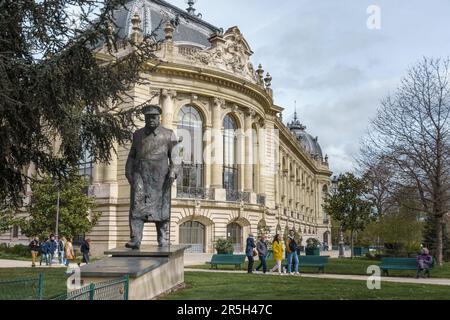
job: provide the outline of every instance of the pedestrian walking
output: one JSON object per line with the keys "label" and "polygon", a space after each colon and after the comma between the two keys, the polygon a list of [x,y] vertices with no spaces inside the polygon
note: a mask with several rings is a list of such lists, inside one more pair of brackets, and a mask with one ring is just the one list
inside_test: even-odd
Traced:
{"label": "pedestrian walking", "polygon": [[251,232],[248,236],[246,243],[246,250],[245,250],[247,258],[248,258],[248,273],[253,273],[254,255],[256,255],[256,247],[252,233]]}
{"label": "pedestrian walking", "polygon": [[32,267],[35,267],[36,265],[36,260],[38,253],[39,255],[40,247],[39,239],[38,237],[34,237],[32,241],[30,242],[29,247],[31,252],[32,260]]}
{"label": "pedestrian walking", "polygon": [[[290,229],[286,245],[286,251],[288,254],[288,273],[292,275],[293,274],[297,275],[299,274],[298,269],[299,260],[298,259],[297,250],[298,246],[295,240],[295,231]],[[292,272],[292,261],[294,264],[294,271],[295,273]]]}
{"label": "pedestrian walking", "polygon": [[81,245],[80,250],[82,254],[83,258],[82,257],[82,262],[86,263],[87,264],[89,263],[90,247],[90,239],[85,239]]}
{"label": "pedestrian walking", "polygon": [[272,246],[273,254],[273,258],[276,262],[275,266],[271,269],[271,272],[273,272],[277,269],[278,269],[278,273],[281,274],[281,264],[283,257],[283,248],[281,242],[281,238],[279,234],[276,234],[273,240]]}
{"label": "pedestrian walking", "polygon": [[66,262],[66,266],[68,266],[70,262],[74,262],[75,260],[75,255],[72,243],[72,239],[70,238],[68,238],[65,244],[65,252]]}
{"label": "pedestrian walking", "polygon": [[256,267],[256,271],[260,271],[258,270],[262,267],[264,275],[267,272],[266,255],[267,257],[268,249],[265,235],[261,235],[260,239],[257,243],[256,247],[258,254],[258,258],[259,256],[260,263],[258,267]]}
{"label": "pedestrian walking", "polygon": [[65,248],[66,238],[63,236],[58,242],[58,253],[60,261],[60,264],[65,265],[66,265],[65,252]]}

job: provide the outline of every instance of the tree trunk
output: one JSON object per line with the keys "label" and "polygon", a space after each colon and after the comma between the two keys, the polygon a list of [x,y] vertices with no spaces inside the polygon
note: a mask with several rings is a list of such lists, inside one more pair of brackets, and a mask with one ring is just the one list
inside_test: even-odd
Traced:
{"label": "tree trunk", "polygon": [[354,243],[354,232],[355,231],[351,230],[351,259],[353,259]]}
{"label": "tree trunk", "polygon": [[436,226],[436,252],[435,252],[437,263],[442,267],[443,261],[443,221],[442,217],[437,217],[435,218]]}

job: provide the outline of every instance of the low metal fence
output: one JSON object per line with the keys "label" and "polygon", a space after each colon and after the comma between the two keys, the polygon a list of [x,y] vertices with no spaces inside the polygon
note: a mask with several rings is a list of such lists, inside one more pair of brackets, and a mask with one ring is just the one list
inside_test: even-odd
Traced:
{"label": "low metal fence", "polygon": [[92,283],[82,288],[71,291],[66,294],[61,295],[51,300],[128,300],[129,284],[129,276],[124,276],[123,278],[115,279],[99,283]]}
{"label": "low metal fence", "polygon": [[0,300],[43,300],[44,276],[41,272],[37,277],[24,278],[12,280],[0,281]]}

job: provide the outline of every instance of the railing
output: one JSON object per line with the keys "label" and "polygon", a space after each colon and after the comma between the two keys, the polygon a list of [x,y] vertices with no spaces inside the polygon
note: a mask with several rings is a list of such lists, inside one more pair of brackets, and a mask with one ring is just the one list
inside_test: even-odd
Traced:
{"label": "railing", "polygon": [[226,201],[236,202],[240,202],[242,201],[246,203],[250,203],[250,193],[248,192],[243,192],[231,189],[226,189]]}
{"label": "railing", "polygon": [[262,194],[258,194],[257,197],[257,204],[261,206],[265,206],[266,204],[266,196]]}
{"label": "railing", "polygon": [[41,272],[38,277],[18,279],[14,280],[0,281],[0,300],[43,300],[43,293],[44,277]]}
{"label": "railing", "polygon": [[94,284],[94,283],[89,284],[89,285],[57,297],[51,300],[128,300],[129,282],[128,276],[125,277]]}
{"label": "railing", "polygon": [[208,189],[197,187],[185,187],[177,186],[177,198],[180,199],[196,199],[213,200],[214,198],[214,193],[213,189]]}
{"label": "railing", "polygon": [[182,55],[190,56],[200,51],[200,49],[193,47],[187,47],[181,46],[179,47],[178,48],[178,52]]}

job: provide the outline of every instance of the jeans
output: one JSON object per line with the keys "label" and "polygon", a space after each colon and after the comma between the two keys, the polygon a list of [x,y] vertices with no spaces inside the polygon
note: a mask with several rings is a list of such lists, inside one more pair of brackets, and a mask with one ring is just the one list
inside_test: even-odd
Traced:
{"label": "jeans", "polygon": [[253,270],[254,258],[253,256],[247,256],[248,260],[248,273],[252,273]]}
{"label": "jeans", "polygon": [[299,262],[297,252],[295,251],[288,254],[288,272],[291,273],[292,271],[292,261],[294,261],[294,271],[297,272],[298,272],[298,266]]}
{"label": "jeans", "polygon": [[60,263],[64,265],[66,264],[65,253],[63,249],[62,251],[58,251],[60,260]]}
{"label": "jeans", "polygon": [[49,265],[49,258],[50,254],[45,253],[41,253],[40,261],[40,265],[42,265],[42,261],[44,261],[46,265]]}
{"label": "jeans", "polygon": [[263,271],[265,274],[267,270],[266,260],[266,256],[259,256],[260,262],[259,266],[255,268],[258,272],[262,265]]}

